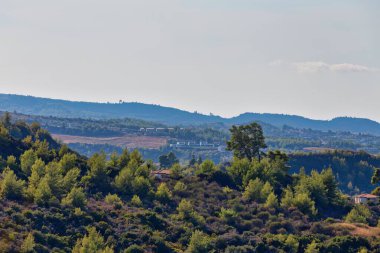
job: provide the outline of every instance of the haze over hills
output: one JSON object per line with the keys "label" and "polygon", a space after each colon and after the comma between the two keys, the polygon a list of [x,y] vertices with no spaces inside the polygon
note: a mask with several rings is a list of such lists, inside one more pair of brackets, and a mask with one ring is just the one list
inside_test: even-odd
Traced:
{"label": "haze over hills", "polygon": [[206,115],[163,106],[133,102],[111,103],[80,102],[28,96],[5,94],[0,94],[0,109],[3,111],[17,112],[27,114],[47,116],[87,118],[100,119],[123,118],[132,118],[162,123],[170,125],[196,125],[212,123],[224,123],[229,125],[236,124],[242,124],[254,121],[261,121],[279,127],[286,125],[297,128],[308,128],[325,131],[329,130],[336,131],[349,131],[355,133],[366,133],[376,135],[380,135],[380,124],[373,120],[361,118],[340,117],[329,120],[316,120],[294,115],[275,114],[263,113],[244,113],[238,116],[230,118],[225,118],[213,115]]}

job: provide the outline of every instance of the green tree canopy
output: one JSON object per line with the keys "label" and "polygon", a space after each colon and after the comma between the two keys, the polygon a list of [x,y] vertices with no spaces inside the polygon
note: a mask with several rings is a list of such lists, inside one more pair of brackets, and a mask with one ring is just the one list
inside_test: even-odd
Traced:
{"label": "green tree canopy", "polygon": [[240,158],[240,159],[244,158],[248,158],[250,160],[257,157],[260,161],[262,155],[261,150],[267,147],[265,143],[265,140],[262,128],[258,123],[252,123],[248,125],[237,126],[233,126],[230,130],[231,134],[231,138],[227,143],[227,150],[233,151],[234,156]]}

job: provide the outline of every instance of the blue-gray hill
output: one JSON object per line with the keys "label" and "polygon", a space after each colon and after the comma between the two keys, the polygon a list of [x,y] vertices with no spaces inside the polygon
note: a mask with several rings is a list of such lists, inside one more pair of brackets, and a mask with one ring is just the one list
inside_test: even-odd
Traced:
{"label": "blue-gray hill", "polygon": [[101,119],[122,118],[132,118],[158,122],[171,125],[197,125],[211,123],[240,124],[248,123],[254,121],[261,121],[279,127],[286,125],[296,128],[307,128],[326,131],[328,130],[337,131],[348,131],[356,133],[366,133],[376,135],[380,135],[380,123],[369,119],[357,118],[341,117],[330,120],[316,120],[294,115],[274,114],[265,113],[261,114],[257,113],[245,113],[232,118],[223,118],[219,116],[194,113],[178,109],[156,105],[133,102],[113,103],[78,102],[63,100],[18,95],[0,94],[0,110],[35,115],[63,117],[70,117]]}

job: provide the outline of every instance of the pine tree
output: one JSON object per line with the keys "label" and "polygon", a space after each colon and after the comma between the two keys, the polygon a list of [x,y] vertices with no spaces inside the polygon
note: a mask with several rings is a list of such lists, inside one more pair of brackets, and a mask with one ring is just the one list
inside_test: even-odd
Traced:
{"label": "pine tree", "polygon": [[119,209],[123,206],[123,202],[122,201],[117,194],[111,194],[109,193],[105,198],[105,202],[110,205],[113,205],[114,208]]}
{"label": "pine tree", "polygon": [[242,158],[246,158],[250,160],[257,157],[260,162],[262,154],[261,149],[266,148],[265,140],[262,128],[259,124],[255,123],[251,123],[253,124],[238,126],[234,126],[230,129],[231,135],[231,139],[227,143],[227,150],[233,151],[235,157],[242,159]]}
{"label": "pine tree", "polygon": [[24,173],[28,176],[31,174],[31,169],[33,165],[37,159],[37,156],[35,152],[31,149],[29,149],[22,154],[20,158],[21,168]]}
{"label": "pine tree", "polygon": [[201,231],[197,230],[195,230],[192,234],[188,247],[185,252],[188,253],[206,253],[210,252],[211,248],[211,238],[206,234]]}
{"label": "pine tree", "polygon": [[29,253],[34,252],[35,243],[33,234],[32,233],[28,233],[27,237],[26,237],[21,246],[21,252],[24,253]]}
{"label": "pine tree", "polygon": [[41,159],[37,159],[35,163],[33,165],[31,169],[31,174],[28,179],[29,184],[28,185],[28,194],[32,196],[34,195],[39,183],[41,179],[45,174],[45,164]]}
{"label": "pine tree", "polygon": [[44,177],[39,183],[37,189],[35,190],[34,199],[35,203],[39,205],[40,206],[44,206],[49,205],[53,198],[53,195],[49,185],[48,181],[46,177]]}
{"label": "pine tree", "polygon": [[213,161],[209,160],[205,160],[202,164],[199,165],[199,169],[196,172],[197,175],[201,174],[205,175],[209,175],[216,171],[217,169]]}
{"label": "pine tree", "polygon": [[274,190],[270,183],[267,180],[264,185],[262,189],[261,190],[260,195],[262,196],[260,196],[263,201],[266,201],[268,197],[273,191]]}
{"label": "pine tree", "polygon": [[89,182],[91,187],[103,192],[107,191],[109,188],[109,176],[108,178],[109,171],[107,170],[106,163],[106,157],[105,153],[101,153],[99,154],[95,154],[88,160],[88,164],[90,168],[88,175]]}
{"label": "pine tree", "polygon": [[167,187],[166,183],[162,183],[158,186],[156,194],[157,199],[162,200],[160,201],[166,202],[170,200],[172,196],[172,194],[168,187]]}
{"label": "pine tree", "polygon": [[134,206],[139,207],[141,207],[143,203],[142,202],[140,198],[138,197],[140,196],[134,195],[131,200],[131,204]]}
{"label": "pine tree", "polygon": [[88,234],[84,236],[81,240],[78,240],[72,252],[75,253],[93,253],[91,252],[98,253],[112,253],[114,252],[112,248],[105,245],[104,240],[104,238],[98,233],[94,227],[92,227],[88,229]]}
{"label": "pine tree", "polygon": [[19,180],[13,171],[13,170],[7,168],[3,171],[2,176],[3,179],[0,182],[0,196],[7,199],[16,200],[20,200],[24,197],[25,187],[25,181],[23,180]]}
{"label": "pine tree", "polygon": [[253,180],[250,180],[248,184],[243,193],[243,198],[247,199],[248,200],[259,201],[261,198],[261,190],[262,190],[264,185],[262,181],[259,179],[257,178]]}
{"label": "pine tree", "polygon": [[134,176],[132,171],[131,168],[127,167],[124,167],[115,178],[114,183],[115,188],[121,193],[128,194],[132,193],[133,189],[132,188],[132,183]]}
{"label": "pine tree", "polygon": [[278,206],[278,201],[277,196],[273,193],[275,192],[271,192],[268,196],[266,202],[265,201],[265,206],[268,208],[277,208]]}
{"label": "pine tree", "polygon": [[80,177],[80,169],[78,168],[72,168],[74,169],[70,169],[66,174],[63,179],[62,185],[65,191],[66,192],[67,192],[75,186],[76,186],[78,182],[78,178]]}
{"label": "pine tree", "polygon": [[71,190],[63,200],[62,198],[62,204],[65,205],[81,208],[83,208],[86,204],[87,201],[86,196],[82,187],[73,187]]}
{"label": "pine tree", "polygon": [[284,190],[283,198],[281,200],[281,207],[286,209],[290,208],[293,204],[294,200],[294,194],[291,188],[289,187]]}
{"label": "pine tree", "polygon": [[317,243],[314,240],[313,242],[309,244],[305,250],[305,253],[318,253],[321,251],[319,251]]}
{"label": "pine tree", "polygon": [[11,120],[11,114],[9,112],[5,112],[3,116],[2,117],[1,123],[2,123],[5,128],[10,129],[11,125],[12,125]]}

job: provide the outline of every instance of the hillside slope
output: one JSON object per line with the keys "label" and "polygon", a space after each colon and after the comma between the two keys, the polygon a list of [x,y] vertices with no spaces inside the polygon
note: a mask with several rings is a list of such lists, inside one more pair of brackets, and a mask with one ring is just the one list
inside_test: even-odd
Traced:
{"label": "hillside slope", "polygon": [[[192,165],[175,165],[160,177],[153,162],[145,160],[138,151],[129,152],[125,150],[121,155],[114,154],[109,160],[103,152],[88,158],[79,156],[64,146],[55,149],[41,147],[41,139],[31,138],[24,154],[0,160],[0,207],[0,247],[0,252],[108,252],[149,252],[166,253],[185,252],[192,253],[213,252],[217,253],[236,252],[256,253],[309,252],[345,252],[349,253],[364,252],[377,253],[380,245],[378,222],[380,215],[380,206],[355,205],[338,189],[336,178],[331,170],[325,170],[320,173],[302,174],[289,174],[286,156],[280,153],[270,153],[261,160],[234,159],[228,167],[217,165],[208,160]],[[14,129],[12,125],[0,122],[1,128]],[[13,143],[9,149],[19,149],[18,143]],[[26,127],[32,130],[37,126],[33,124]],[[3,131],[2,136],[13,138]]]}
{"label": "hillside slope", "polygon": [[108,103],[78,102],[18,95],[0,94],[0,109],[4,111],[16,111],[20,113],[47,116],[55,116],[59,117],[104,119],[119,118],[132,118],[162,123],[172,125],[197,125],[211,123],[241,124],[248,123],[254,121],[259,121],[277,126],[281,126],[286,125],[297,128],[309,128],[319,130],[348,131],[356,133],[366,133],[376,135],[380,135],[380,123],[368,119],[341,117],[330,120],[315,120],[293,115],[273,114],[245,113],[232,118],[223,118],[219,116],[198,114],[174,108],[157,105],[146,104],[133,102],[129,103]]}

